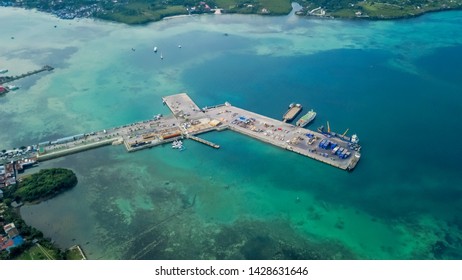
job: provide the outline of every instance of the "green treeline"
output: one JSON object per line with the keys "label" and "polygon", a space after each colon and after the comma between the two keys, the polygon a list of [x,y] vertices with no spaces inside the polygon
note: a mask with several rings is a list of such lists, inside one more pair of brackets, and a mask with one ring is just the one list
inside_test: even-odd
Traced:
{"label": "green treeline", "polygon": [[298,15],[310,14],[308,12],[313,9],[320,7],[326,12],[325,16],[340,18],[354,18],[356,17],[374,19],[391,19],[412,17],[433,11],[438,11],[456,9],[462,9],[462,0],[368,0],[370,1],[362,0],[299,0],[298,2],[305,8]]}
{"label": "green treeline", "polygon": [[17,211],[9,207],[3,211],[2,216],[0,216],[0,222],[7,223],[14,223],[20,234],[24,239],[24,243],[17,247],[12,248],[9,253],[5,250],[0,251],[0,260],[17,259],[21,259],[25,252],[31,249],[35,245],[34,241],[39,242],[41,246],[47,249],[54,259],[64,259],[64,253],[60,249],[56,247],[50,239],[44,237],[42,232],[26,224]]}
{"label": "green treeline", "polygon": [[54,168],[50,169],[45,169],[40,171],[25,178],[20,182],[18,187],[14,191],[12,197],[26,202],[30,202],[46,198],[50,198],[65,190],[72,188],[77,184],[77,178],[73,171],[62,168]]}
{"label": "green treeline", "polygon": [[[142,24],[160,20],[168,16],[192,14],[212,13],[214,8],[219,8],[225,13],[280,15],[287,15],[291,10],[291,0],[120,0],[116,1],[110,0],[62,0],[58,1],[40,0],[4,0],[0,2],[0,6],[12,6],[37,9],[55,14],[59,17],[67,19],[86,17],[97,18],[129,24]],[[322,8],[323,12],[322,16],[341,18],[351,18],[388,19],[413,17],[427,12],[462,8],[462,0],[330,0],[296,0],[303,8],[297,15],[314,15],[309,12],[315,9]]]}
{"label": "green treeline", "polygon": [[[10,206],[11,202],[15,201],[30,202],[51,198],[60,193],[77,185],[77,178],[74,172],[70,170],[62,168],[52,168],[50,169],[45,169],[24,178],[17,184],[4,189],[4,196],[0,201],[0,210],[2,211],[0,217],[0,223],[14,223],[20,235],[23,237],[24,243],[20,246],[11,248],[9,253],[5,250],[0,251],[0,260],[7,259],[66,259],[65,253],[55,246],[49,238],[45,238],[40,231],[26,224],[16,209]],[[41,254],[44,250],[48,252],[48,256]]]}

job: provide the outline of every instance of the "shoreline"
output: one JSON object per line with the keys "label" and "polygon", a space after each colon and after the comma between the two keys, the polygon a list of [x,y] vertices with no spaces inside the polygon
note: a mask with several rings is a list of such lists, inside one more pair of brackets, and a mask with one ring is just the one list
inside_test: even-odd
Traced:
{"label": "shoreline", "polygon": [[324,16],[312,15],[297,15],[303,17],[318,18],[323,19],[346,20],[353,20],[376,21],[394,21],[412,19],[420,17],[428,14],[444,12],[457,11],[462,11],[462,6],[455,8],[442,8],[420,12],[422,13],[408,14],[394,17],[390,16],[386,17],[374,16],[336,16],[328,15]]}
{"label": "shoreline", "polygon": [[134,22],[131,22],[118,19],[114,17],[100,16],[88,16],[71,18],[62,18],[53,11],[40,10],[35,7],[31,8],[27,7],[11,6],[4,6],[0,5],[1,8],[8,8],[28,10],[33,10],[52,15],[60,19],[66,20],[81,19],[99,20],[108,22],[112,22],[126,24],[130,26],[137,26],[144,25],[165,20],[170,20],[180,18],[193,17],[193,16],[209,14],[214,15],[225,15],[229,14],[246,15],[275,16],[286,16],[293,14],[299,17],[304,17],[324,19],[345,20],[355,20],[378,21],[403,20],[415,18],[432,13],[462,10],[462,5],[458,7],[450,7],[444,6],[433,9],[431,9],[416,13],[393,16],[375,15],[368,15],[367,13],[358,15],[353,12],[359,9],[349,9],[343,10],[343,12],[348,11],[354,13],[350,15],[336,15],[335,13],[339,12],[338,10],[326,12],[325,14],[310,14],[308,11],[308,7],[303,7],[302,9],[295,11],[292,9],[288,14],[272,13],[267,13],[253,12],[247,13],[231,11],[227,11],[222,8],[217,8],[213,10],[220,10],[220,13],[200,12],[201,13],[188,14],[180,13],[163,17],[156,19],[146,19]]}
{"label": "shoreline", "polygon": [[[73,188],[77,185],[77,180],[72,186],[65,188],[61,187],[61,188],[48,195],[45,195],[33,200],[28,201],[24,199],[20,198],[20,205],[16,206],[12,205],[11,201],[16,202],[17,198],[12,196],[18,196],[15,192],[19,186],[15,186],[9,196],[2,197],[0,205],[7,208],[7,215],[7,222],[15,224],[18,229],[18,235],[22,236],[24,242],[24,246],[12,255],[8,254],[5,259],[21,259],[35,244],[46,243],[45,247],[54,252],[55,257],[51,259],[66,259],[64,255],[66,252],[72,250],[74,246],[77,248],[82,260],[86,260],[87,258],[81,248],[75,243],[73,247],[65,249],[55,245],[51,238],[45,236],[45,234],[40,230],[26,222],[22,215],[22,206],[27,205],[36,205],[49,200]],[[36,172],[26,176],[28,177],[38,173]],[[1,260],[6,256],[2,256]],[[72,170],[70,170],[74,175],[75,176]]]}
{"label": "shoreline", "polygon": [[[183,18],[196,16],[192,14],[186,14],[188,15],[182,14],[178,14],[180,15],[177,15],[165,17],[158,21],[165,20],[169,20],[179,18]],[[157,21],[152,21],[155,22]],[[198,15],[197,13],[196,15]]]}

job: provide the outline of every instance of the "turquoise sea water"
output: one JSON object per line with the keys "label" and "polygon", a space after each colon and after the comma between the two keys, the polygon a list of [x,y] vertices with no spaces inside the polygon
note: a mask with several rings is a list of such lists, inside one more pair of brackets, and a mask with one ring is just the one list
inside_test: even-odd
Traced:
{"label": "turquoise sea water", "polygon": [[[208,133],[204,137],[221,145],[219,151],[187,140],[187,150],[181,153],[166,146],[128,154],[122,146],[103,148],[42,163],[41,168],[60,166],[74,169],[80,182],[74,189],[41,204],[23,207],[20,211],[27,222],[41,230],[63,248],[79,243],[91,259],[354,259],[462,259],[460,163],[462,152],[456,141],[462,135],[459,117],[462,107],[462,38],[457,35],[462,26],[462,12],[436,13],[410,20],[377,22],[324,20],[291,16],[269,17],[232,15],[194,17],[168,20],[138,27],[87,20],[63,21],[41,13],[3,8],[0,12],[8,31],[1,34],[0,68],[9,68],[11,73],[21,73],[49,64],[56,67],[55,71],[18,81],[19,91],[0,98],[0,146],[13,147],[147,119],[158,113],[168,114],[159,97],[185,91],[201,106],[229,102],[234,105],[279,119],[290,102],[297,102],[318,112],[313,129],[329,120],[333,130],[341,133],[348,128],[359,135],[363,148],[361,162],[351,174],[231,132]],[[162,52],[164,60],[151,51],[154,45]]]}

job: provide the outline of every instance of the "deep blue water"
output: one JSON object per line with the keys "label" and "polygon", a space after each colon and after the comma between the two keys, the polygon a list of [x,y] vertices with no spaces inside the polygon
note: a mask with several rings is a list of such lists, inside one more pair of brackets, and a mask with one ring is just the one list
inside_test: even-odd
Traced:
{"label": "deep blue water", "polygon": [[[12,137],[0,139],[20,145],[28,139],[42,140],[129,123],[151,117],[156,112],[168,113],[161,103],[160,96],[186,91],[200,107],[226,102],[279,120],[290,102],[302,103],[305,112],[312,108],[318,113],[312,129],[329,122],[332,130],[339,133],[358,134],[363,147],[361,160],[354,172],[348,173],[229,131],[209,133],[202,136],[221,145],[219,151],[188,140],[185,144],[188,149],[180,154],[167,145],[135,153],[125,153],[123,147],[108,147],[43,163],[42,167],[63,166],[75,170],[80,181],[76,188],[45,203],[23,207],[22,213],[27,222],[40,229],[64,248],[76,243],[80,243],[92,258],[123,259],[212,259],[270,258],[459,259],[462,255],[462,221],[460,217],[462,194],[460,167],[462,152],[457,143],[462,134],[459,116],[462,109],[462,42],[454,36],[462,27],[462,12],[449,12],[396,22],[336,21],[286,17],[267,18],[250,16],[201,17],[156,23],[145,28],[131,27],[124,31],[97,22],[88,27],[97,38],[88,39],[84,33],[79,34],[88,41],[62,56],[62,69],[55,72],[45,84],[31,85],[25,91],[38,100],[42,107],[28,106],[34,117],[7,103],[13,109],[0,111],[4,119],[14,118],[15,127],[4,121],[0,126]],[[164,61],[152,54],[152,41],[163,50]],[[176,46],[179,42],[184,46],[180,51]]]}
{"label": "deep blue water", "polygon": [[[386,218],[404,217],[415,212],[424,212],[446,218],[456,214],[452,209],[459,209],[462,190],[458,183],[462,150],[452,143],[462,136],[458,115],[462,108],[460,57],[461,46],[440,48],[416,61],[422,75],[402,72],[385,64],[394,55],[386,50],[359,50],[343,49],[304,56],[269,58],[264,56],[258,58],[242,55],[222,57],[185,72],[184,79],[194,91],[193,96],[200,103],[221,103],[224,99],[236,106],[244,107],[278,119],[289,103],[296,102],[305,105],[305,110],[313,108],[319,113],[311,127],[315,128],[329,121],[333,130],[341,133],[348,128],[350,133],[359,133],[363,147],[363,156],[357,170],[349,176],[338,175],[338,180],[330,180],[337,172],[327,167],[317,176],[321,177],[326,185],[319,189],[312,190],[324,199],[353,206]],[[291,178],[301,184],[308,178],[295,175]],[[291,164],[283,167],[290,173]],[[318,163],[306,162],[307,167]],[[282,182],[285,188],[291,188]],[[338,192],[334,197],[332,191]]]}

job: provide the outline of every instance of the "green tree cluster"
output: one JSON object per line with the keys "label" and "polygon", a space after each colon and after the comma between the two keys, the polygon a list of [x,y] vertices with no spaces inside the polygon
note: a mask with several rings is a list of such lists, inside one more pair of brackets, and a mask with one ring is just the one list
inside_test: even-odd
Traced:
{"label": "green tree cluster", "polygon": [[19,185],[14,192],[13,197],[17,199],[18,198],[22,201],[29,202],[52,197],[63,191],[74,187],[77,183],[77,176],[70,170],[62,168],[53,168],[51,169],[47,169],[41,170],[37,173],[25,178]]}
{"label": "green tree cluster", "polygon": [[[74,187],[77,183],[77,178],[74,172],[70,170],[62,168],[54,168],[50,169],[44,169],[27,177],[17,185],[8,188],[4,190],[4,196],[3,203],[9,205],[14,200],[19,200],[27,202],[50,198],[67,189]],[[25,243],[20,246],[11,249],[9,253],[5,251],[0,251],[0,259],[15,259],[20,257],[35,245],[35,241],[40,243],[41,246],[51,251],[55,259],[64,259],[64,252],[54,246],[50,239],[44,237],[42,232],[26,224],[20,216],[19,211],[9,206],[0,218],[0,222],[7,223],[13,222],[20,233],[24,238]]]}

